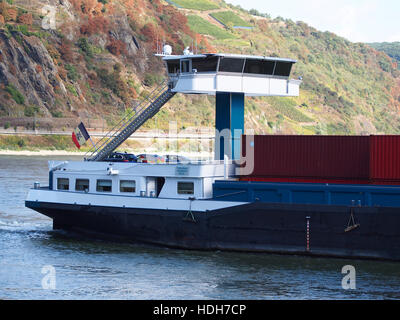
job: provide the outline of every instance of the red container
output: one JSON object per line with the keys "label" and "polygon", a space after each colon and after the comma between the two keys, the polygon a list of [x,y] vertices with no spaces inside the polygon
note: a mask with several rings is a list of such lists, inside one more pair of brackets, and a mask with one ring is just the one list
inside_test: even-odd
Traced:
{"label": "red container", "polygon": [[[332,179],[316,178],[312,179],[302,178],[293,178],[285,177],[277,178],[273,177],[248,176],[238,178],[241,181],[263,182],[280,183],[303,183],[326,184],[368,184],[371,182],[367,179],[356,180],[350,179]],[[382,184],[381,182],[377,184]]]}
{"label": "red container", "polygon": [[400,136],[370,136],[370,175],[371,183],[382,184],[400,184]]}
{"label": "red container", "polygon": [[[315,181],[325,181],[329,180],[346,181],[365,181],[366,184],[369,177],[369,153],[370,145],[368,136],[288,136],[260,135],[254,137],[254,172],[246,177],[256,177],[264,179],[296,179],[302,183],[306,180]],[[245,138],[242,144],[243,155],[246,155]]]}

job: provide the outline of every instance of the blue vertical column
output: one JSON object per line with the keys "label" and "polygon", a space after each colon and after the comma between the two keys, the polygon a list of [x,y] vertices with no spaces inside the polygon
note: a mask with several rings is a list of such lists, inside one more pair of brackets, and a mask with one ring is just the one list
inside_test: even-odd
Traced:
{"label": "blue vertical column", "polygon": [[[217,132],[215,144],[215,158],[218,160],[223,160],[225,153],[231,159],[240,159],[241,141],[241,136],[244,132],[244,93],[233,93],[217,92],[216,97],[216,128]],[[229,141],[225,141],[225,139],[229,139]]]}

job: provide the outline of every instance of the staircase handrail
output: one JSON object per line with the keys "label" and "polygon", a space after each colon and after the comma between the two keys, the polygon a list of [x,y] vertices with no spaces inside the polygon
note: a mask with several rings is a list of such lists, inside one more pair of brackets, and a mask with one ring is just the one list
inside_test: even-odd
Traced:
{"label": "staircase handrail", "polygon": [[139,116],[143,112],[146,107],[154,102],[154,98],[158,97],[161,92],[167,87],[167,80],[164,80],[153,90],[150,93],[146,98],[144,98],[137,104],[135,109],[132,107],[128,114],[127,114],[111,129],[98,141],[96,143],[84,156],[85,159],[91,158],[96,152],[100,151],[105,144],[113,138],[130,123],[134,116]]}

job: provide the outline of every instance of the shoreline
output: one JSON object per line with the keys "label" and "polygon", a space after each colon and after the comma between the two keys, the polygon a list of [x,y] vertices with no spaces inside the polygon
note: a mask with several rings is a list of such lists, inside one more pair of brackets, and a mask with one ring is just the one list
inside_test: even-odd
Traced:
{"label": "shoreline", "polygon": [[61,150],[39,150],[35,151],[25,150],[0,150],[0,155],[10,155],[10,156],[14,155],[19,156],[72,156],[70,155],[82,156],[86,154],[83,152],[77,152]]}
{"label": "shoreline", "polygon": [[[59,150],[38,150],[34,151],[28,150],[0,150],[0,156],[79,156],[83,157],[86,153],[86,152]],[[188,157],[199,158],[212,158],[214,154],[209,152],[170,152],[172,154],[177,154]],[[157,152],[144,151],[137,154],[144,153],[148,153],[152,154]],[[169,152],[163,152],[159,154],[161,155],[168,154]]]}

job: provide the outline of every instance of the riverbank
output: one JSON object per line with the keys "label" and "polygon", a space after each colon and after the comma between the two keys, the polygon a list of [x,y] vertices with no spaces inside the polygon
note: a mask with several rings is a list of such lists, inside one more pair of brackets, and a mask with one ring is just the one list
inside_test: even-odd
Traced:
{"label": "riverbank", "polygon": [[[5,135],[0,135],[0,154],[13,155],[78,155],[82,155],[93,147],[89,142],[79,150],[75,146],[70,136],[52,135],[30,135],[25,136]],[[214,139],[209,136],[202,136],[195,139],[194,135],[189,138],[174,137],[152,138],[148,136],[139,140],[133,139],[129,139],[125,141],[123,145],[118,148],[118,151],[124,152],[125,151],[136,154],[150,153],[153,154],[179,154],[185,156],[194,154],[194,157],[213,157],[212,152]],[[92,142],[96,144],[100,138],[92,138]]]}
{"label": "riverbank", "polygon": [[[47,157],[56,156],[80,156],[82,157],[87,153],[83,152],[77,152],[61,150],[39,150],[35,151],[25,150],[0,150],[0,156],[44,156],[42,157],[49,156]],[[209,152],[169,152],[169,154],[177,154],[193,159],[200,159],[204,160],[213,158],[214,154]],[[159,154],[161,155],[168,154],[168,152],[164,152]],[[137,152],[137,154],[146,153],[146,152],[142,150],[144,152]]]}
{"label": "riverbank", "polygon": [[22,156],[69,156],[74,155],[78,156],[82,156],[86,153],[80,152],[76,152],[61,150],[40,150],[36,151],[22,150],[0,150],[0,155],[6,155],[13,156],[11,155]]}

